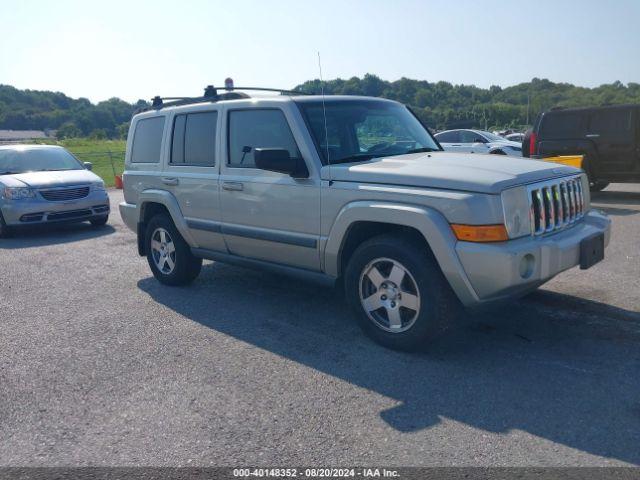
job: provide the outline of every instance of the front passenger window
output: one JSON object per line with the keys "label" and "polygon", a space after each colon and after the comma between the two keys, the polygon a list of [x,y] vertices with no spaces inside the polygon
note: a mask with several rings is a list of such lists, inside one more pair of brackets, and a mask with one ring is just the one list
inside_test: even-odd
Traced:
{"label": "front passenger window", "polygon": [[462,131],[461,134],[461,143],[486,143],[481,135],[478,134],[472,131]]}
{"label": "front passenger window", "polygon": [[280,148],[288,150],[291,157],[300,158],[301,156],[286,119],[282,111],[277,109],[252,109],[250,110],[233,110],[229,112],[229,135],[228,139],[229,159],[229,166],[239,168],[255,168],[254,154],[255,148]]}

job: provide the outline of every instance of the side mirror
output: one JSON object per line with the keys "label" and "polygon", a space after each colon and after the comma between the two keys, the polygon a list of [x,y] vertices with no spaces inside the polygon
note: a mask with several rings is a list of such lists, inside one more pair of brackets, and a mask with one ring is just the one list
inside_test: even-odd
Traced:
{"label": "side mirror", "polygon": [[254,159],[256,167],[263,170],[277,172],[287,174],[294,178],[308,178],[309,173],[303,159],[299,158],[292,158],[287,150],[278,148],[254,148]]}
{"label": "side mirror", "polygon": [[90,170],[90,172],[93,168],[93,166],[91,162],[83,162],[83,164],[86,170]]}

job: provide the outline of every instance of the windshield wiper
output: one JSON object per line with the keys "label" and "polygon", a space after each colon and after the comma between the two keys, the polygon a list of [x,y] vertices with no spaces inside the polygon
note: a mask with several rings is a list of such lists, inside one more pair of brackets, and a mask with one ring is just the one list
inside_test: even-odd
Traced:
{"label": "windshield wiper", "polygon": [[437,148],[425,147],[408,150],[390,153],[362,153],[350,155],[330,162],[331,164],[346,163],[358,161],[364,161],[369,160],[374,158],[378,158],[408,154],[415,153],[430,152],[441,151]]}
{"label": "windshield wiper", "polygon": [[329,162],[331,164],[346,163],[358,161],[364,161],[369,160],[375,157],[381,157],[386,155],[373,154],[363,153],[358,153],[360,154],[355,154],[344,157],[337,160],[333,160]]}
{"label": "windshield wiper", "polygon": [[433,152],[436,151],[440,151],[439,149],[428,147],[421,147],[423,148],[418,148],[407,150],[405,153],[409,154],[414,153]]}

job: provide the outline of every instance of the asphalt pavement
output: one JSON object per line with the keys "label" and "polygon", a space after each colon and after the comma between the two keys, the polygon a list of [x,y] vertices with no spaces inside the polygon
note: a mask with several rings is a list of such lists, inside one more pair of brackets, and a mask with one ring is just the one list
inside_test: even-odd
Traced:
{"label": "asphalt pavement", "polygon": [[593,198],[593,205],[607,212],[613,220],[613,236],[604,261],[588,270],[570,269],[528,297],[470,316],[420,354],[395,353],[373,344],[359,331],[339,293],[272,274],[207,262],[194,285],[174,289],[155,282],[144,259],[137,256],[135,235],[124,226],[116,210],[123,193],[110,191],[113,213],[108,226],[98,230],[84,224],[24,232],[0,244],[0,465],[27,466],[73,465],[376,466],[573,466],[640,465],[640,185],[613,185]]}

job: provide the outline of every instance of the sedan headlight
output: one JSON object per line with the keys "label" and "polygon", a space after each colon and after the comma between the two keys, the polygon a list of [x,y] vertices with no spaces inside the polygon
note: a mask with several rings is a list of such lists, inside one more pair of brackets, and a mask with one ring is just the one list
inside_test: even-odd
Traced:
{"label": "sedan headlight", "polygon": [[3,191],[3,198],[11,200],[17,200],[29,198],[35,198],[35,192],[33,189],[26,187],[6,187]]}
{"label": "sedan headlight", "polygon": [[523,186],[505,190],[501,194],[506,229],[510,239],[518,238],[531,234],[531,228],[530,207],[527,194],[527,188]]}
{"label": "sedan headlight", "polygon": [[99,181],[97,182],[93,182],[91,185],[91,191],[104,191],[105,189],[105,185],[103,181]]}

